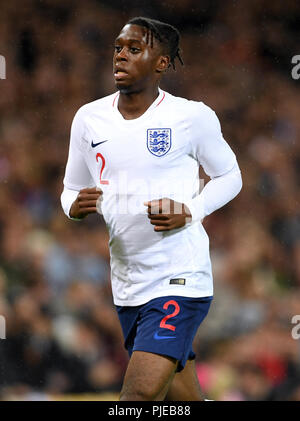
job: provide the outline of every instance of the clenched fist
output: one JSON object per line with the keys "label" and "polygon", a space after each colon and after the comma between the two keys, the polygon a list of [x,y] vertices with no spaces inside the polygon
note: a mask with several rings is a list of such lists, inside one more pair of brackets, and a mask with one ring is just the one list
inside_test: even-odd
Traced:
{"label": "clenched fist", "polygon": [[162,199],[149,201],[144,203],[145,206],[147,206],[148,216],[152,225],[155,225],[154,230],[157,232],[163,231],[167,231],[185,226],[186,223],[191,221],[191,214],[188,208],[185,204],[178,202],[168,198],[164,198]]}
{"label": "clenched fist", "polygon": [[69,214],[71,218],[81,219],[85,217],[89,214],[97,212],[97,204],[98,200],[102,200],[102,195],[103,193],[101,189],[97,187],[91,188],[85,188],[80,191],[76,199],[71,206]]}

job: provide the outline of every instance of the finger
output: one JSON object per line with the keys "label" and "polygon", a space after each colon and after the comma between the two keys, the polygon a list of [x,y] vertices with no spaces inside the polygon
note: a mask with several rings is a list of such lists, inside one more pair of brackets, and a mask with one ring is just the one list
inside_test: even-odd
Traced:
{"label": "finger", "polygon": [[158,232],[165,231],[170,231],[170,227],[160,226],[155,226],[154,229],[154,231]]}
{"label": "finger", "polygon": [[155,214],[170,214],[174,212],[171,212],[172,203],[170,199],[166,198],[164,198],[157,201],[155,201],[151,208],[147,208],[153,210],[152,213]]}
{"label": "finger", "polygon": [[148,218],[150,218],[152,220],[169,220],[169,215],[163,214],[148,214]]}
{"label": "finger", "polygon": [[89,193],[91,194],[84,193],[80,193],[78,196],[78,200],[81,201],[92,200],[96,200],[94,201],[98,200],[99,197],[103,195],[99,193],[93,193],[95,194]]}
{"label": "finger", "polygon": [[80,193],[90,193],[98,191],[96,189],[96,185],[95,187],[89,188],[84,188],[80,190]]}
{"label": "finger", "polygon": [[97,213],[98,212],[96,207],[90,207],[86,208],[80,209],[80,214],[83,215],[94,213]]}
{"label": "finger", "polygon": [[153,200],[146,202],[144,202],[144,205],[149,207],[154,206],[159,206],[159,205],[161,201],[161,199],[157,200]]}
{"label": "finger", "polygon": [[161,226],[169,226],[170,224],[170,222],[168,221],[151,220],[150,220],[150,222],[152,225]]}
{"label": "finger", "polygon": [[147,201],[146,201],[142,203],[146,206],[158,205],[160,200],[162,199],[153,199],[155,200]]}
{"label": "finger", "polygon": [[103,191],[102,190],[98,190],[94,189],[93,191],[80,191],[79,194],[82,195],[102,195],[103,193]]}
{"label": "finger", "polygon": [[85,188],[81,190],[80,189],[80,193],[103,193],[103,191],[98,187],[94,187],[90,188]]}
{"label": "finger", "polygon": [[161,214],[162,212],[162,210],[161,203],[157,201],[153,202],[152,202],[150,206],[148,206],[148,214]]}
{"label": "finger", "polygon": [[83,208],[87,208],[96,207],[96,202],[98,201],[92,200],[94,201],[89,201],[79,202],[79,207],[81,211]]}
{"label": "finger", "polygon": [[84,202],[88,200],[98,200],[101,196],[101,198],[103,197],[102,194],[98,194],[94,193],[95,194],[89,193],[91,194],[84,193],[80,193],[77,197],[78,202]]}

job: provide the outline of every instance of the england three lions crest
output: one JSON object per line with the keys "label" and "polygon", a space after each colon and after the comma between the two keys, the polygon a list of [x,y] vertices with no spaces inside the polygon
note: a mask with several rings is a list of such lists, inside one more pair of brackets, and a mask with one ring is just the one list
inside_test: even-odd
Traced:
{"label": "england three lions crest", "polygon": [[149,151],[154,155],[160,157],[168,153],[171,147],[171,129],[169,128],[162,128],[160,129],[156,128],[154,129],[148,129],[147,132],[147,146]]}

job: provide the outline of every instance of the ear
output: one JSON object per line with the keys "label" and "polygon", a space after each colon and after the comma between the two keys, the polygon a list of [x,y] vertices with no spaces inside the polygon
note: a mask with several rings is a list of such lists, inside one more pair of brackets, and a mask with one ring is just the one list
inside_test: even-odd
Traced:
{"label": "ear", "polygon": [[170,58],[167,54],[166,56],[160,56],[158,59],[157,63],[156,70],[158,73],[162,73],[166,71],[169,68],[170,64]]}

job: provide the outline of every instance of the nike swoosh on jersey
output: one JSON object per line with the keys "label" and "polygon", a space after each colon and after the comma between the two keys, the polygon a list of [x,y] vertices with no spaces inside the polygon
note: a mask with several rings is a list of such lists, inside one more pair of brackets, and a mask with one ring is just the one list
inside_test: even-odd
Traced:
{"label": "nike swoosh on jersey", "polygon": [[154,334],[153,338],[158,340],[165,339],[173,339],[177,337],[175,336],[164,336],[158,335],[158,334],[157,330]]}
{"label": "nike swoosh on jersey", "polygon": [[108,141],[109,140],[105,140],[97,143],[95,143],[92,141],[91,145],[93,148],[99,145]]}

